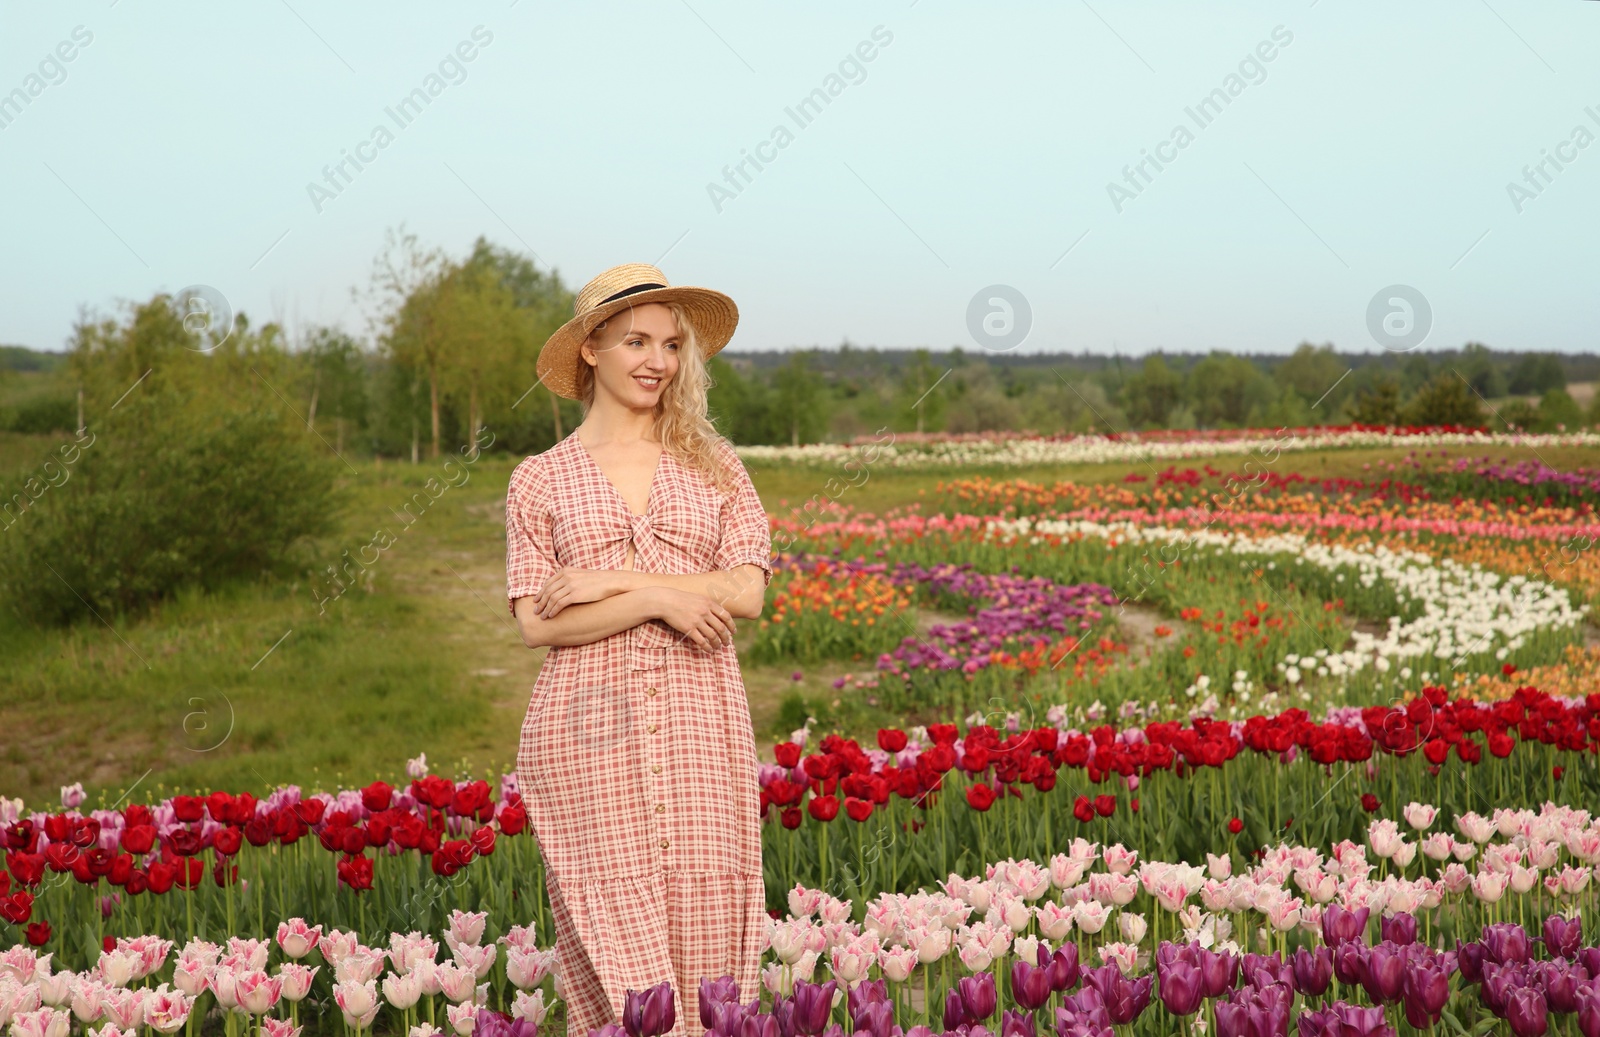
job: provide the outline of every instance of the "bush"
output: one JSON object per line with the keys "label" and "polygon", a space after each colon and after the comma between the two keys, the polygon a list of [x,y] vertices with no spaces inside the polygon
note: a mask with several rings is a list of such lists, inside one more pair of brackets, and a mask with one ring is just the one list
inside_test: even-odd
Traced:
{"label": "bush", "polygon": [[76,424],[76,406],[74,398],[69,395],[42,395],[35,396],[13,406],[4,417],[4,427],[9,431],[28,434],[44,434],[74,430]]}
{"label": "bush", "polygon": [[103,616],[140,611],[186,587],[214,588],[228,582],[285,569],[303,539],[331,530],[336,505],[335,462],[315,439],[270,403],[196,397],[176,390],[131,397],[114,420],[92,426],[71,463],[54,462],[26,482],[21,493],[9,487],[1,504],[9,505],[0,529],[0,596],[22,620],[39,624],[65,624],[88,617],[87,605]]}

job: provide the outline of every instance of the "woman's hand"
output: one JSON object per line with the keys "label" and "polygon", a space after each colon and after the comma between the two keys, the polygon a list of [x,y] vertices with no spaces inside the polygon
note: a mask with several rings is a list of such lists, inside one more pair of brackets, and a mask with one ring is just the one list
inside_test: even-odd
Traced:
{"label": "woman's hand", "polygon": [[700,647],[707,650],[732,644],[735,630],[734,619],[725,607],[705,595],[669,588],[658,588],[656,592],[660,598],[659,618],[682,633]]}
{"label": "woman's hand", "polygon": [[597,601],[623,591],[618,571],[609,570],[589,570],[572,567],[562,567],[545,581],[535,599],[535,614],[542,619],[554,618],[565,606]]}

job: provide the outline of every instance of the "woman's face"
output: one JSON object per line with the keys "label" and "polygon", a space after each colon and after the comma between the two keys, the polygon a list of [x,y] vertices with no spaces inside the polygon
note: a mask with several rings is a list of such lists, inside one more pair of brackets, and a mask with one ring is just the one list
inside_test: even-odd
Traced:
{"label": "woman's face", "polygon": [[653,409],[678,369],[680,343],[676,319],[667,305],[659,303],[647,303],[626,309],[612,316],[604,327],[593,332],[582,348],[582,356],[594,369],[597,396],[607,393],[625,406],[636,409]]}

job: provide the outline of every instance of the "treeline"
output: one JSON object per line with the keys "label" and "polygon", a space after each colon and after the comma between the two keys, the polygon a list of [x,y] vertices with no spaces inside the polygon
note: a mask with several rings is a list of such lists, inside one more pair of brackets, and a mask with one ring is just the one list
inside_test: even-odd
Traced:
{"label": "treeline", "polygon": [[[1495,352],[1477,343],[1451,351],[1359,354],[1303,343],[1288,355],[1154,354],[1136,358],[1081,354],[989,354],[960,349],[867,350],[846,342],[839,348],[749,354],[727,349],[712,360],[711,416],[732,440],[752,444],[838,441],[880,429],[964,432],[1013,429],[1049,433],[1142,429],[1337,424],[1472,424],[1543,431],[1600,422],[1600,396],[1568,393],[1568,385],[1600,379],[1600,356]],[[493,431],[494,448],[527,455],[546,449],[581,420],[581,408],[536,386],[535,362],[542,341],[572,314],[572,293],[555,271],[540,272],[526,255],[478,240],[465,257],[451,257],[392,230],[360,296],[370,320],[358,333],[331,327],[308,327],[292,339],[274,325],[264,325],[251,348],[272,353],[280,402],[343,457],[427,458],[480,440],[478,429]],[[67,355],[0,347],[0,429],[29,433],[66,433],[79,428],[79,393],[112,358],[102,343],[114,332],[138,344],[166,325],[153,315],[185,304],[159,295],[117,321],[76,327]],[[193,341],[182,348],[204,358],[211,352]],[[164,350],[172,343],[150,343],[127,348]]]}

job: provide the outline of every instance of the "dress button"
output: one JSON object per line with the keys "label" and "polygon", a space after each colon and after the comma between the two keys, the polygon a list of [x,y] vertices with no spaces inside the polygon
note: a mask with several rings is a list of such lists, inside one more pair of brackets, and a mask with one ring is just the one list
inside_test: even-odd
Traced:
{"label": "dress button", "polygon": [[651,772],[658,774],[662,772],[662,765],[658,763],[651,766]]}
{"label": "dress button", "polygon": [[653,687],[647,690],[647,695],[652,697],[656,695],[657,689]]}
{"label": "dress button", "polygon": [[669,843],[667,839],[662,839],[660,843],[661,848],[664,849],[668,848]]}
{"label": "dress button", "polygon": [[657,725],[654,723],[652,723],[647,726],[647,732],[652,734],[656,733],[657,729]]}
{"label": "dress button", "polygon": [[666,807],[664,803],[658,803],[656,807],[656,813],[665,813]]}

